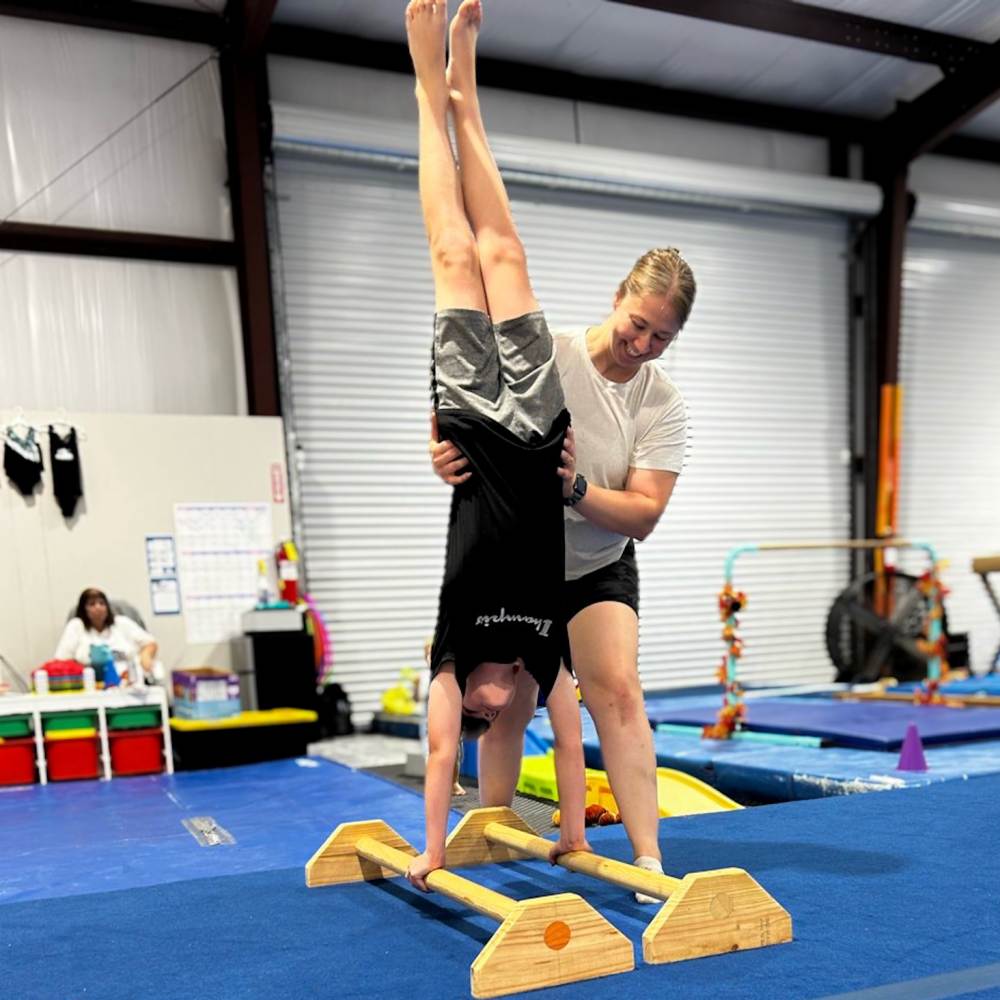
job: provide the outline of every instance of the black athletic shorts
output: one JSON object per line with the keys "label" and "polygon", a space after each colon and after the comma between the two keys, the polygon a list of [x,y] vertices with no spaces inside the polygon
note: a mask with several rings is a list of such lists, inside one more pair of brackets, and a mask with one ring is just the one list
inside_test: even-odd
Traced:
{"label": "black athletic shorts", "polygon": [[[639,579],[635,556],[635,541],[630,538],[621,556],[617,561],[574,580],[564,582],[562,603],[563,619],[568,625],[574,616],[587,607],[600,602],[611,601],[627,604],[638,616],[639,610]],[[563,656],[564,664],[571,668],[572,664],[567,634]]]}

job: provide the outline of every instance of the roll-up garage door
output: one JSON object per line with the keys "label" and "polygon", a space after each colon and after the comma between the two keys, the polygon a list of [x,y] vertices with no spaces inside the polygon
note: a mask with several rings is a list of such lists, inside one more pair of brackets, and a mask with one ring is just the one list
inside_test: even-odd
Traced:
{"label": "roll-up garage door", "polygon": [[[846,537],[849,530],[845,220],[831,217],[776,215],[512,184],[511,194],[537,294],[555,331],[595,323],[609,312],[615,288],[638,255],[651,246],[678,245],[693,267],[700,288],[691,320],[662,362],[687,399],[690,429],[688,461],[670,505],[654,534],[638,547],[642,610],[640,670],[646,690],[712,682],[723,650],[716,605],[726,551],[737,542]],[[278,226],[294,433],[304,459],[300,475],[300,513],[309,587],[334,634],[336,679],[346,686],[360,719],[370,714],[405,666],[421,667],[424,642],[433,632],[450,490],[433,476],[428,459],[428,371],[433,295],[414,172],[283,153],[277,163]],[[847,581],[848,560],[836,551],[750,555],[737,564],[737,584],[746,590],[744,678],[751,683],[810,683],[833,678],[822,637],[828,603]]]}
{"label": "roll-up garage door", "polygon": [[942,576],[952,592],[947,602],[950,629],[969,632],[971,665],[977,673],[989,669],[1000,638],[1000,623],[980,579],[970,571],[972,557],[1000,553],[1000,266],[1000,241],[929,232],[910,232],[905,256],[899,378],[904,394],[899,517],[902,534],[931,542],[948,565]]}

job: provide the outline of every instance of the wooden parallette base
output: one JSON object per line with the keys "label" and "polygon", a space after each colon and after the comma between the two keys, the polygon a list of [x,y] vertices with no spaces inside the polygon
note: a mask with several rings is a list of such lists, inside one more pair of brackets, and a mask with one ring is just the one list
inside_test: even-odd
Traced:
{"label": "wooden parallette base", "polygon": [[[643,934],[643,956],[646,963],[657,964],[773,945],[793,940],[791,916],[745,871],[733,868],[691,873],[680,879],[639,869],[632,865],[583,851],[560,856],[558,863],[569,870],[588,874],[622,887],[666,900]],[[491,861],[524,857],[547,858],[552,843],[534,834],[517,814],[503,806],[469,811],[447,840],[448,866],[471,866]]]}
{"label": "wooden parallette base", "polygon": [[688,874],[646,928],[642,935],[644,961],[651,964],[667,963],[790,942],[793,938],[791,916],[745,871],[736,867]]}
{"label": "wooden parallette base", "polygon": [[[478,998],[493,997],[630,971],[635,963],[633,944],[578,895],[567,893],[517,901],[446,870],[433,871],[426,880],[429,887],[501,922],[499,927],[472,963],[470,974],[472,995]],[[381,820],[341,824],[306,864],[306,882],[309,887],[380,879],[404,874],[415,849]]]}
{"label": "wooden parallette base", "polygon": [[563,893],[518,902],[473,962],[471,968],[471,990],[474,997],[491,997],[595,978],[633,970],[636,964],[632,942],[577,894]]}

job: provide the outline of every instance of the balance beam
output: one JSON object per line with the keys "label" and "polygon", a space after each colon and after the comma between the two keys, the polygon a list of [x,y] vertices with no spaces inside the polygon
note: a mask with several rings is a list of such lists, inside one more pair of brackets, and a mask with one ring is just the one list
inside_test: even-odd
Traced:
{"label": "balance beam", "polygon": [[[785,943],[792,940],[792,922],[789,914],[745,871],[736,867],[692,873],[680,878],[645,871],[629,864],[588,852],[574,852],[560,856],[556,863],[569,870],[596,877],[624,888],[666,900],[643,933],[643,958],[646,963],[659,964]],[[469,811],[447,840],[447,867],[469,867],[489,861],[504,861],[526,856],[547,860],[553,843],[538,836],[511,808],[491,807]]]}
{"label": "balance beam", "polygon": [[[631,971],[635,961],[632,943],[578,895],[565,893],[518,901],[443,869],[431,872],[426,879],[428,887],[500,922],[500,926],[470,965],[471,993],[476,998],[487,998]],[[306,865],[306,883],[308,887],[376,880],[404,874],[416,850],[383,821],[375,820],[340,824]]]}

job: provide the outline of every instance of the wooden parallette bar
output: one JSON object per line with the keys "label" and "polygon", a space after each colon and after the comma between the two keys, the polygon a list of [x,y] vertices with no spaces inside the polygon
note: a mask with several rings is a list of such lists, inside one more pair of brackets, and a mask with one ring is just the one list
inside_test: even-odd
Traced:
{"label": "wooden parallette bar", "polygon": [[[900,692],[894,691],[890,688],[881,688],[877,690],[837,692],[834,697],[843,701],[884,701],[914,704],[918,691]],[[952,694],[945,694],[943,704],[948,707],[995,707],[1000,706],[1000,696],[970,693],[956,695]]]}
{"label": "wooden parallette bar", "polygon": [[[446,870],[436,870],[426,877],[428,887],[500,922],[500,926],[473,962],[470,971],[472,995],[478,998],[499,996],[629,971],[634,968],[633,944],[580,897],[569,893],[518,901]],[[416,850],[383,821],[377,820],[340,824],[306,865],[306,884],[311,887],[380,879],[404,874]]]}
{"label": "wooden parallette bar", "polygon": [[984,576],[990,573],[996,572],[1000,572],[1000,555],[975,557],[972,562],[972,571],[977,574]]}
{"label": "wooden parallette bar", "polygon": [[[743,869],[729,868],[691,873],[680,879],[641,870],[634,866],[587,852],[575,852],[559,857],[558,865],[579,873],[588,874],[622,887],[666,900],[643,933],[643,956],[646,963],[657,964],[785,943],[792,940],[792,922],[789,914]],[[447,839],[448,866],[467,866],[522,857],[548,858],[551,843],[535,834],[514,811],[502,806],[470,811]]]}

